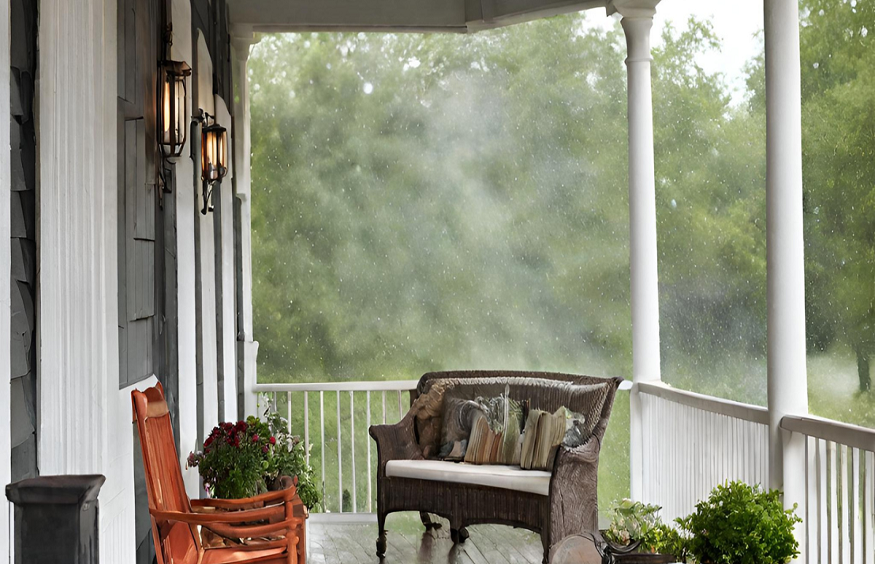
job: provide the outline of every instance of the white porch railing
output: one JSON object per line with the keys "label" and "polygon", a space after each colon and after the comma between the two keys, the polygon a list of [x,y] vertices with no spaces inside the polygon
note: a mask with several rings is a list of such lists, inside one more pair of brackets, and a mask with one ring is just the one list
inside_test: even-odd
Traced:
{"label": "white porch railing", "polygon": [[[714,486],[728,480],[742,480],[751,484],[768,485],[768,411],[762,407],[739,403],[671,388],[662,383],[640,383],[644,451],[642,465],[644,474],[643,501],[663,506],[662,517],[669,519],[690,514],[698,501],[705,498]],[[875,564],[875,430],[811,416],[801,417],[785,416],[780,426],[787,432],[806,436],[806,466],[798,470],[805,473],[806,488],[805,506],[797,512],[804,520],[807,547],[801,561],[811,564]]]}
{"label": "white porch railing", "polygon": [[[662,517],[667,520],[690,514],[699,500],[706,498],[714,486],[730,479],[768,486],[768,409],[676,389],[659,382],[637,384],[643,425],[643,501],[663,506]],[[255,387],[261,413],[269,402],[290,421],[290,430],[315,446],[309,455],[322,488],[325,516],[315,516],[333,520],[373,519],[375,492],[376,455],[367,430],[372,423],[395,423],[407,412],[410,391],[416,388],[417,380],[287,384],[260,384]],[[798,470],[804,472],[807,486],[806,507],[800,510],[807,537],[805,563],[875,564],[875,430],[810,416],[785,418],[781,421],[785,432],[805,435],[807,442],[807,466]],[[350,493],[344,505],[344,489]]]}
{"label": "white porch railing", "polygon": [[643,437],[643,495],[644,501],[662,506],[662,517],[667,520],[688,515],[693,511],[697,502],[707,497],[713,487],[727,480],[742,480],[751,484],[768,485],[768,411],[762,407],[735,402],[671,388],[661,383],[638,383],[638,388],[641,398]]}
{"label": "white porch railing", "polygon": [[806,494],[806,510],[804,516],[807,540],[807,563],[875,564],[875,430],[841,423],[813,416],[797,417],[785,416],[780,425],[787,432],[803,434],[806,438],[806,467],[799,472],[805,472]]}
{"label": "white porch railing", "polygon": [[[269,398],[271,407],[287,417],[292,434],[302,434],[306,445],[313,443],[313,449],[307,456],[308,464],[314,456],[312,464],[322,489],[323,511],[334,515],[339,520],[355,519],[349,514],[361,514],[365,518],[374,511],[376,468],[377,459],[373,443],[368,434],[368,429],[372,423],[395,423],[403,417],[410,405],[409,392],[417,387],[418,380],[375,381],[285,384],[259,384],[255,386],[259,414],[263,413]],[[318,422],[318,435],[311,437],[311,424]],[[344,491],[350,492],[344,508]],[[364,499],[360,504],[359,493]],[[326,411],[326,398],[329,404]]]}

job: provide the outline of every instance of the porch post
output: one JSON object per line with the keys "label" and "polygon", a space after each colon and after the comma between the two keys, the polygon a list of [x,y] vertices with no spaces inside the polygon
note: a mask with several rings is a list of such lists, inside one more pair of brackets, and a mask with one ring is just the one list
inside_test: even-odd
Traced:
{"label": "porch post", "polygon": [[257,380],[256,365],[258,342],[253,340],[252,300],[251,233],[251,149],[248,59],[251,45],[256,43],[251,26],[235,25],[231,29],[233,54],[232,63],[233,81],[235,86],[234,107],[234,153],[236,194],[239,201],[240,257],[237,269],[238,289],[237,373],[238,379],[238,393],[242,393],[243,417],[256,414],[256,399],[254,393],[254,386]]}
{"label": "porch post", "polygon": [[[633,357],[633,384],[660,380],[659,316],[653,133],[651,80],[651,57],[650,34],[658,0],[615,0],[608,5],[608,14],[619,12],[627,44],[627,72],[629,151],[630,256]],[[630,396],[631,432],[630,442],[631,494],[633,499],[642,500],[644,495],[643,442],[643,429],[640,396],[634,385]]]}
{"label": "porch post", "polygon": [[[770,488],[783,488],[785,508],[798,503],[804,515],[805,491],[805,439],[801,435],[782,432],[779,425],[786,414],[803,415],[808,413],[805,325],[803,214],[802,201],[801,106],[799,27],[797,0],[764,0],[766,96],[767,101],[767,231],[768,319],[768,403],[770,419]],[[803,528],[796,528],[801,552],[805,554]]]}

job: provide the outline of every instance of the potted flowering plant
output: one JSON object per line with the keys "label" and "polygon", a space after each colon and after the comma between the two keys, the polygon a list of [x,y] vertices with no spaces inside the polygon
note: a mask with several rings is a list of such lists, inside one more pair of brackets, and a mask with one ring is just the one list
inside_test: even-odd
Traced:
{"label": "potted flowering plant", "polygon": [[204,441],[203,451],[189,453],[188,467],[197,467],[206,489],[213,498],[237,499],[254,496],[280,487],[280,479],[284,476],[298,476],[297,492],[302,501],[309,509],[319,505],[319,492],[315,485],[313,469],[306,463],[306,450],[310,445],[304,445],[299,436],[289,434],[287,422],[279,414],[267,412],[265,421],[252,416],[236,423],[224,422],[215,427]]}

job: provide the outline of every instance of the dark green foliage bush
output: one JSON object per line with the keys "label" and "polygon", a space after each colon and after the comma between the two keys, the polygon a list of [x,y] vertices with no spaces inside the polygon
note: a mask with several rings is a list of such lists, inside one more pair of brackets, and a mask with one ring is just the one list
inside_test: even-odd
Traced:
{"label": "dark green foliage bush", "polygon": [[707,500],[699,502],[694,513],[682,521],[682,525],[693,535],[689,543],[691,555],[701,564],[784,564],[798,555],[798,543],[793,534],[794,525],[802,520],[795,515],[795,508],[784,511],[781,499],[781,492],[777,490],[764,491],[758,486],[750,486],[742,482],[733,482],[715,487]]}
{"label": "dark green foliage bush", "polygon": [[298,480],[297,488],[298,494],[304,504],[311,509],[317,508],[320,504],[320,496],[313,469],[307,462],[306,457],[307,451],[311,446],[304,443],[300,436],[291,434],[288,430],[288,422],[282,417],[276,413],[266,415],[271,433],[276,439],[276,445],[271,451],[269,462],[266,472],[268,479],[275,480],[282,476],[297,476]]}

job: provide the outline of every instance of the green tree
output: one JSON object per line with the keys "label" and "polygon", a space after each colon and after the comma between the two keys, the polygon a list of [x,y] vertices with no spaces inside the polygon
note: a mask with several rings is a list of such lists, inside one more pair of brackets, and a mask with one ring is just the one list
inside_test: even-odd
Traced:
{"label": "green tree", "polygon": [[869,359],[875,351],[875,189],[875,37],[875,5],[870,2],[827,2],[823,0],[802,0],[801,5],[803,18],[800,35],[802,67],[804,208],[806,217],[808,325],[810,346],[823,350],[833,342],[841,342],[851,347],[857,358],[860,391],[870,391]]}

